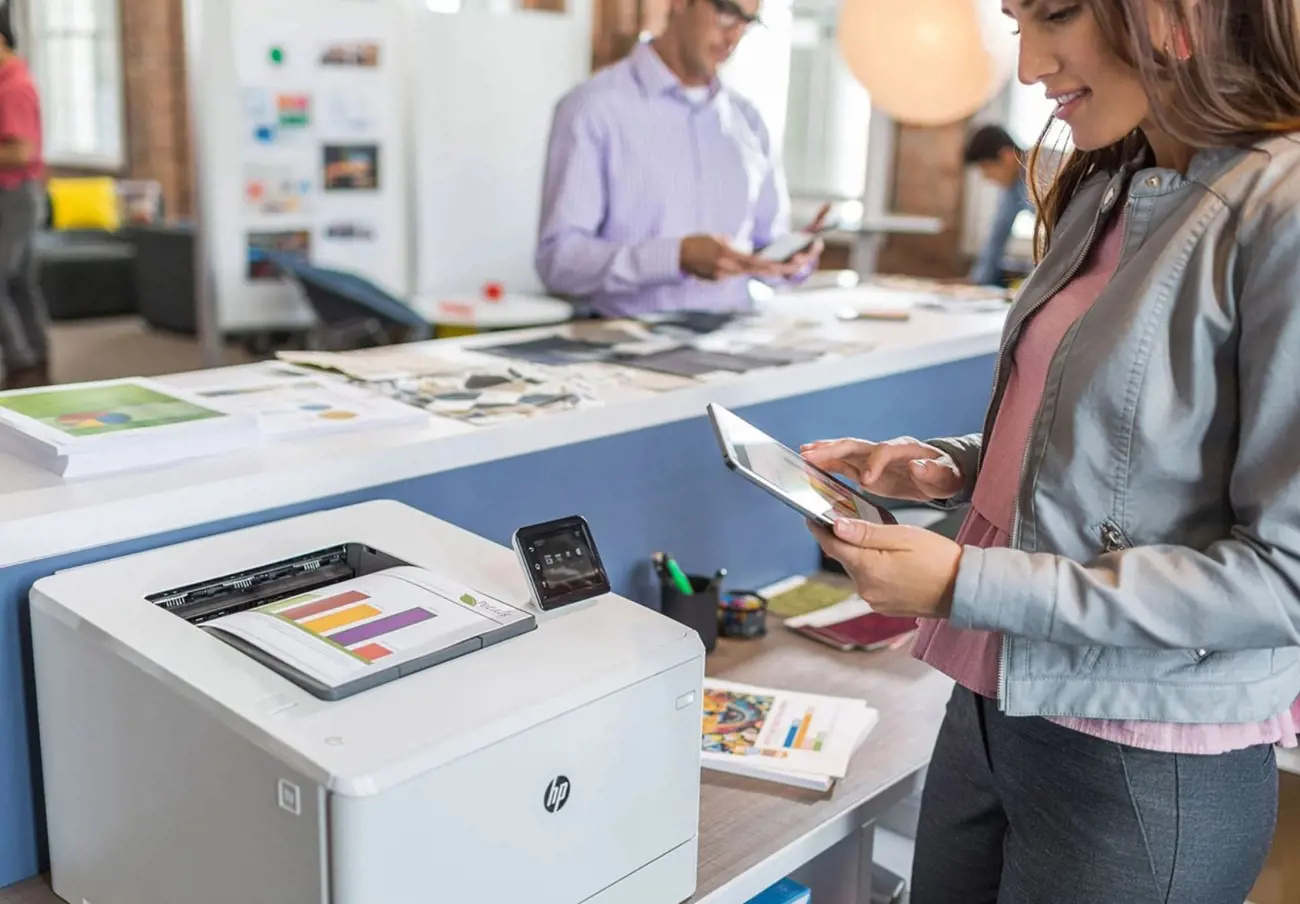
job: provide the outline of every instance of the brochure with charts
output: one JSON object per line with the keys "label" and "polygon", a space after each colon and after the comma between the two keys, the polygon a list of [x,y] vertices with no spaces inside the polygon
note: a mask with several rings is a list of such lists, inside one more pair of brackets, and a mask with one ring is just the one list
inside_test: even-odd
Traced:
{"label": "brochure with charts", "polygon": [[141,377],[39,388],[0,393],[0,448],[64,476],[81,476],[158,465],[189,458],[224,453],[255,445],[261,440],[257,420],[250,415],[234,413],[219,404]]}
{"label": "brochure with charts", "polygon": [[364,428],[428,422],[430,416],[424,411],[339,379],[283,367],[270,366],[249,371],[238,380],[234,374],[195,389],[195,394],[204,401],[219,405],[227,411],[253,415],[267,438],[281,439]]}
{"label": "brochure with charts", "polygon": [[202,627],[238,641],[240,649],[257,651],[259,659],[282,672],[319,696],[336,697],[339,691],[355,692],[400,676],[418,667],[436,664],[532,629],[536,621],[531,614],[464,585],[415,566],[400,566],[333,585],[323,589],[214,619]]}
{"label": "brochure with charts", "polygon": [[775,690],[706,678],[704,685],[702,740],[702,763],[705,767],[824,791],[846,774],[851,757],[877,722],[878,713],[861,700]]}

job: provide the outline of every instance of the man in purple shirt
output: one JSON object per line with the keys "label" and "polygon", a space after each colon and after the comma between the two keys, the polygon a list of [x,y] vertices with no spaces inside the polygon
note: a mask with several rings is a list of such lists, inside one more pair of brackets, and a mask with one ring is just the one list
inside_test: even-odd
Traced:
{"label": "man in purple shirt", "polygon": [[755,253],[789,230],[789,202],[785,181],[761,117],[752,104],[720,84],[716,73],[757,18],[758,0],[673,0],[667,28],[654,42],[639,44],[629,57],[597,73],[561,99],[554,114],[547,158],[536,268],[551,293],[587,300],[597,315],[619,317],[674,310],[740,311],[750,307],[749,279],[777,281],[808,273],[820,251],[820,244],[784,263],[766,262]]}

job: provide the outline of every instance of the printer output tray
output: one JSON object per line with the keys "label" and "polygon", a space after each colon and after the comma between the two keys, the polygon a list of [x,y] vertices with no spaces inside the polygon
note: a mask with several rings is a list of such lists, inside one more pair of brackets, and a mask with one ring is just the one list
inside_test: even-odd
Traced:
{"label": "printer output tray", "polygon": [[322,700],[337,701],[433,666],[449,661],[536,629],[536,620],[531,619],[500,627],[489,634],[467,640],[385,669],[376,670],[352,681],[336,686],[326,685],[247,641],[214,627],[205,627],[210,633]]}

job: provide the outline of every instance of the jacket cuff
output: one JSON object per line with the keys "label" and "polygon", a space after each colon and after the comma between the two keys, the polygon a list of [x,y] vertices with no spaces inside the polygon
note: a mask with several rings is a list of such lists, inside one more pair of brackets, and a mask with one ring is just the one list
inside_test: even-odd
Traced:
{"label": "jacket cuff", "polygon": [[950,457],[957,466],[962,476],[963,486],[959,492],[949,499],[935,500],[930,503],[933,507],[944,510],[952,510],[969,503],[973,494],[980,446],[972,441],[971,437],[953,437],[947,438],[925,440],[925,443],[939,449]]}
{"label": "jacket cuff", "polygon": [[996,632],[1045,641],[1050,640],[1052,618],[1055,608],[1054,557],[1030,554],[1015,549],[964,547],[955,584],[950,624],[955,628]]}

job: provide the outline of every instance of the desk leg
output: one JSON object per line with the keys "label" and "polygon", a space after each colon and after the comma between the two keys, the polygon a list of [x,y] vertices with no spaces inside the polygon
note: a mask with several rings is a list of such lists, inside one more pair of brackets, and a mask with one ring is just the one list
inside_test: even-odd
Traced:
{"label": "desk leg", "polygon": [[858,847],[858,861],[857,904],[871,904],[874,861],[873,858],[874,852],[875,822],[869,822],[859,830]]}

